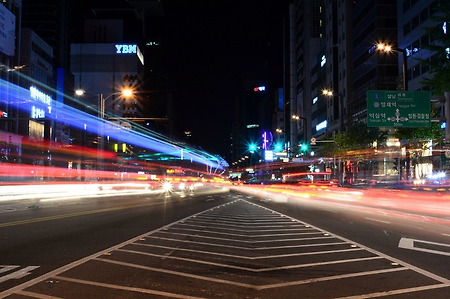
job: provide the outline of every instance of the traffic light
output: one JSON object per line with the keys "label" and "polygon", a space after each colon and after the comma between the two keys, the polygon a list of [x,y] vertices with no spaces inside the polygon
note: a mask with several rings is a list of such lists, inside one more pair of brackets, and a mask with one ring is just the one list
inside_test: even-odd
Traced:
{"label": "traffic light", "polygon": [[308,149],[308,144],[304,143],[303,142],[300,146],[300,148],[302,152],[306,152]]}
{"label": "traffic light", "polygon": [[256,151],[257,147],[256,144],[252,144],[254,143],[250,144],[249,145],[249,151],[254,152],[252,151]]}
{"label": "traffic light", "polygon": [[280,152],[284,149],[283,148],[282,144],[278,143],[276,144],[275,145],[275,150],[276,152]]}

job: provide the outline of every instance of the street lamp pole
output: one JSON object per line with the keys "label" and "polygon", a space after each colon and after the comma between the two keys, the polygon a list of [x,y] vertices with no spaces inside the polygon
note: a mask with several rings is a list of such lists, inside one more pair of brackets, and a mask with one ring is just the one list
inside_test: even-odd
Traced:
{"label": "street lamp pole", "polygon": [[297,121],[301,119],[302,120],[303,128],[303,143],[308,143],[307,137],[308,139],[307,132],[307,118],[296,115],[292,115],[292,119]]}
{"label": "street lamp pole", "polygon": [[340,127],[340,131],[343,132],[344,130],[344,121],[343,108],[344,104],[343,102],[344,96],[340,93],[336,94],[332,91],[327,89],[325,89],[322,91],[323,95],[331,97],[337,96],[339,100],[339,109]]}
{"label": "street lamp pole", "polygon": [[[100,126],[100,133],[98,139],[98,149],[102,151],[103,153],[104,149],[104,125],[106,100],[115,95],[122,94],[125,98],[129,98],[133,93],[134,92],[130,89],[123,89],[123,90],[115,92],[112,93],[105,97],[104,97],[102,93],[98,93],[99,109],[101,122]],[[99,168],[103,169],[103,161],[102,154],[100,154],[98,158],[98,160]],[[85,90],[79,89],[74,92],[79,96],[85,94]]]}
{"label": "street lamp pole", "polygon": [[407,71],[407,56],[406,49],[399,48],[397,47],[393,48],[392,46],[386,44],[380,43],[376,44],[378,50],[381,51],[389,53],[394,52],[402,53],[402,58],[403,64],[402,62],[403,77],[402,75],[403,83],[403,90],[406,91],[408,90]]}

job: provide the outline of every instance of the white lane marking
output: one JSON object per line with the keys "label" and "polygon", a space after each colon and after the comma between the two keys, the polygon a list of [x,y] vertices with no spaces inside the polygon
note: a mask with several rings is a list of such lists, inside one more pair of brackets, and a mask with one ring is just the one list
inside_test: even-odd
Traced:
{"label": "white lane marking", "polygon": [[242,227],[251,229],[254,228],[258,229],[263,228],[279,228],[283,229],[290,228],[298,228],[305,227],[305,226],[301,224],[297,224],[290,222],[284,222],[287,224],[281,225],[261,225],[241,224],[234,224],[236,225],[230,224],[226,224],[220,223],[213,221],[206,221],[196,220],[195,223],[198,223],[207,225],[208,227],[219,226],[219,228],[233,227],[236,228],[242,228]]}
{"label": "white lane marking", "polygon": [[[322,243],[318,243],[316,244],[297,245],[275,246],[268,246],[253,248],[246,247],[240,246],[235,246],[223,244],[220,244],[220,247],[238,249],[264,250],[268,250],[288,248],[293,248],[305,246],[312,246],[316,245],[318,246]],[[152,238],[160,240],[164,240],[182,243],[195,244],[202,245],[217,246],[217,243],[212,243],[195,241],[191,240],[185,240],[175,239],[167,237],[162,237],[154,236],[148,235],[150,236],[146,236],[146,238]],[[312,238],[307,238],[301,240],[316,240],[331,239],[335,239],[335,237],[327,236],[322,237]]]}
{"label": "white lane marking", "polygon": [[[439,243],[420,240],[407,238],[401,238],[398,247],[400,248],[412,250],[425,252],[434,254],[450,256],[450,246],[449,244],[445,244]],[[439,246],[448,248],[448,252],[430,249],[424,248],[419,247],[418,243],[422,243],[427,244]]]}
{"label": "white lane marking", "polygon": [[[302,222],[292,217],[285,215],[289,218],[299,223],[302,223],[318,230],[324,233],[327,233],[341,240],[355,245],[366,250],[367,251],[379,256],[389,261],[397,263],[414,271],[435,280],[440,282],[447,286],[450,286],[450,280],[430,272],[398,259],[366,246],[341,236],[336,235],[312,225]],[[255,205],[257,204],[252,204]]]}
{"label": "white lane marking", "polygon": [[[217,240],[226,241],[232,241],[236,242],[249,244],[262,243],[267,243],[284,242],[301,241],[318,239],[316,238],[318,237],[304,238],[281,239],[267,240],[253,240],[249,241],[245,240],[239,240],[232,238],[222,238],[206,236],[187,234],[164,231],[162,232],[158,232],[161,233],[178,236],[189,237],[193,237],[203,239]],[[323,232],[318,231],[318,232],[313,234],[320,235],[324,235]]]}
{"label": "white lane marking", "polygon": [[388,221],[378,220],[380,219],[369,218],[365,217],[366,221],[367,220],[383,223],[386,224],[390,224],[392,223]]}
{"label": "white lane marking", "polygon": [[369,271],[352,273],[339,275],[328,276],[322,277],[303,280],[297,281],[293,281],[275,284],[270,285],[266,285],[257,287],[258,290],[263,290],[271,288],[286,287],[312,283],[327,281],[343,279],[357,277],[373,275],[388,273],[399,271],[404,271],[409,269],[403,267],[401,268],[393,268],[378,270]]}
{"label": "white lane marking", "polygon": [[140,288],[134,287],[129,287],[98,282],[96,282],[83,280],[60,276],[55,276],[55,279],[81,284],[96,286],[104,288],[123,290],[133,292],[163,296],[172,298],[193,299],[198,299],[204,297],[198,297],[190,296],[179,294],[166,292]]}
{"label": "white lane marking", "polygon": [[[258,257],[252,256],[234,255],[217,252],[202,250],[196,250],[178,247],[163,246],[159,245],[139,243],[133,243],[129,245],[135,245],[140,246],[157,248],[170,250],[173,251],[179,251],[195,253],[214,255],[231,257],[238,258],[253,260],[268,258],[268,257],[272,258],[280,256],[286,256],[284,255],[275,255]],[[333,243],[326,243],[310,244],[306,244],[294,246],[282,246],[274,247],[252,248],[250,249],[246,247],[239,247],[239,249],[251,251],[262,250],[284,249],[291,248],[319,247],[332,246],[349,244],[345,242],[335,242]],[[216,244],[203,243],[202,245],[217,246]],[[193,243],[189,241],[190,245]]]}
{"label": "white lane marking", "polygon": [[180,276],[192,278],[201,280],[205,281],[210,281],[225,284],[248,288],[253,288],[253,285],[243,283],[235,282],[219,279],[192,274],[182,272],[151,267],[135,264],[111,260],[99,258],[94,258],[94,260],[118,265],[128,267],[136,268],[151,271]]}
{"label": "white lane marking", "polygon": [[31,274],[30,272],[40,267],[38,266],[29,266],[11,273],[0,277],[0,283],[4,282],[11,279],[19,279]]}
{"label": "white lane marking", "polygon": [[[322,255],[327,254],[358,251],[364,250],[359,248],[352,248],[350,249],[334,250],[326,251],[308,252],[288,254],[284,254],[268,256],[254,257],[245,257],[241,256],[229,255],[214,253],[212,254],[217,255],[226,256],[240,259],[249,260],[254,260],[273,259],[290,257],[299,256]],[[204,263],[211,264],[222,267],[230,267],[226,264],[222,264],[206,262],[202,260],[165,255],[156,254],[152,253],[133,250],[121,249],[117,249],[117,251],[132,253],[137,254],[146,255],[156,257],[163,259],[169,259],[186,261],[194,263]],[[252,268],[247,268],[237,267],[240,269],[251,269],[251,271],[256,270]],[[202,251],[204,252],[199,251],[198,253],[208,254],[208,252]],[[265,268],[260,268],[259,270],[267,269]],[[194,252],[198,252],[193,250],[192,250]]]}
{"label": "white lane marking", "polygon": [[22,295],[28,297],[42,299],[64,299],[60,297],[57,297],[41,294],[36,293],[27,291],[20,291],[15,294],[17,294]]}
{"label": "white lane marking", "polygon": [[227,235],[246,238],[272,237],[287,236],[313,235],[320,234],[322,233],[315,231],[311,229],[308,230],[311,232],[297,232],[287,233],[267,234],[263,234],[259,235],[255,234],[248,235],[250,234],[244,234],[221,232],[209,230],[201,230],[197,229],[187,228],[172,227],[171,229],[180,231],[197,232],[214,234],[221,235]]}
{"label": "white lane marking", "polygon": [[[250,233],[256,232],[263,233],[274,232],[272,233],[282,232],[286,231],[286,228],[274,229],[260,229],[250,230],[240,229],[224,228],[217,227],[213,228],[216,229],[226,231],[232,231],[246,233],[252,232]],[[180,223],[173,227],[173,228],[177,229],[181,226],[182,227],[188,226],[186,227],[203,228],[211,228],[211,226],[209,225],[199,225],[183,223]],[[311,228],[303,227],[299,227],[297,228],[288,228],[290,232],[296,231],[300,232],[305,231],[311,231]]]}
{"label": "white lane marking", "polygon": [[7,272],[20,267],[21,266],[13,265],[0,265],[0,273],[2,273]]}
{"label": "white lane marking", "polygon": [[422,286],[395,290],[379,292],[361,295],[342,297],[336,298],[339,299],[357,299],[372,298],[376,298],[384,296],[396,295],[401,294],[408,294],[413,292],[424,291],[435,289],[444,288],[450,286],[443,284],[436,284],[434,285]]}
{"label": "white lane marking", "polygon": [[[0,292],[0,298],[6,297],[16,293],[36,284],[51,278],[55,276],[78,266],[85,263],[98,257],[109,253],[115,250],[146,237],[150,234],[154,234],[155,232],[163,230],[181,221],[184,221],[189,218],[194,217],[204,212],[213,210],[215,208],[211,208],[193,215],[192,215],[159,228],[152,231],[148,232],[126,241],[91,255],[68,264],[35,278],[16,286],[2,292]],[[225,205],[220,205],[216,207],[219,208]]]}

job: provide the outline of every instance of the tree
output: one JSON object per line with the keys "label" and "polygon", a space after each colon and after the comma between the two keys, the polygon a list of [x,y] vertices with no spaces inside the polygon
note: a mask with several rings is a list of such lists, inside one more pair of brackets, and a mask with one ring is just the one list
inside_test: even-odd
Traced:
{"label": "tree", "polygon": [[450,2],[441,0],[436,2],[435,13],[431,18],[434,22],[433,26],[426,28],[426,31],[430,38],[430,43],[421,46],[426,49],[434,53],[431,58],[426,60],[420,58],[419,60],[424,67],[429,68],[429,75],[422,82],[425,86],[430,86],[432,93],[441,97],[445,91],[450,91],[450,34],[448,26],[450,25]]}
{"label": "tree", "polygon": [[373,142],[376,141],[380,144],[386,140],[387,136],[387,132],[383,131],[378,128],[367,127],[367,124],[361,122],[353,124],[347,131],[337,133],[334,138],[328,138],[334,142],[330,143],[326,143],[325,148],[325,152],[331,154],[336,154],[343,153],[349,150],[357,150],[370,148],[373,146]]}
{"label": "tree", "polygon": [[[395,133],[395,137],[399,138],[403,142],[413,143],[422,141],[427,140],[435,140],[440,141],[444,137],[445,133],[441,128],[439,122],[432,122],[430,127],[413,128],[398,128]],[[431,113],[432,118],[436,118],[437,116],[436,112],[433,109]]]}

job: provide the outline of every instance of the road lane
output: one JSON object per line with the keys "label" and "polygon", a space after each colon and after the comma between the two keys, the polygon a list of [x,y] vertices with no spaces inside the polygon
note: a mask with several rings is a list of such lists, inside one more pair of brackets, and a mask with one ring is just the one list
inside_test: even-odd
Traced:
{"label": "road lane", "polygon": [[[157,297],[188,298],[290,298],[307,297],[330,298],[366,298],[389,295],[444,298],[450,290],[450,280],[351,240],[256,203],[246,195],[233,193],[229,201],[148,232],[41,276],[28,283],[1,293],[0,297],[16,294],[26,296],[52,296],[60,298],[128,297],[139,298]],[[216,196],[211,200],[220,200]]]}

